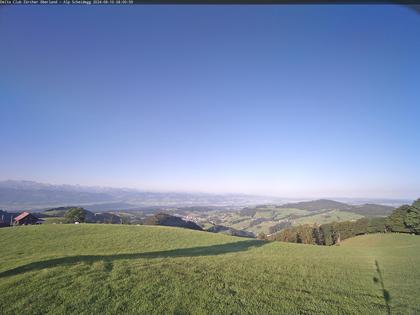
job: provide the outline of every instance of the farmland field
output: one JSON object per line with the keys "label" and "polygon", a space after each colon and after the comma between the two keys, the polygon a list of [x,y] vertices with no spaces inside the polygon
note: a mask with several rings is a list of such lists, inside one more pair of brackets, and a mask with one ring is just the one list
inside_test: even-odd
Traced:
{"label": "farmland field", "polygon": [[283,207],[275,205],[259,205],[261,206],[248,207],[238,211],[232,211],[210,210],[206,211],[190,209],[177,214],[179,215],[194,218],[200,225],[207,228],[217,224],[254,233],[256,236],[260,233],[268,234],[272,234],[289,226],[295,226],[307,224],[312,225],[317,224],[319,225],[334,222],[350,221],[359,219],[369,215],[369,212],[363,215],[349,211],[337,209],[319,209],[310,211],[291,207]]}
{"label": "farmland field", "polygon": [[344,211],[337,210],[334,210],[323,213],[315,214],[311,216],[307,216],[296,219],[293,224],[296,226],[306,224],[311,224],[311,225],[315,223],[319,225],[332,222],[339,222],[355,220],[362,218],[363,216],[355,213]]}
{"label": "farmland field", "polygon": [[418,294],[420,279],[420,237],[403,234],[381,234],[361,236],[344,241],[341,246],[332,247],[261,241],[175,228],[155,226],[95,225],[82,224],[78,225],[52,225],[5,228],[0,230],[3,249],[0,258],[0,314],[115,314],[119,313],[162,314],[289,314],[293,313],[318,314],[386,314],[389,309],[392,314],[420,314]]}

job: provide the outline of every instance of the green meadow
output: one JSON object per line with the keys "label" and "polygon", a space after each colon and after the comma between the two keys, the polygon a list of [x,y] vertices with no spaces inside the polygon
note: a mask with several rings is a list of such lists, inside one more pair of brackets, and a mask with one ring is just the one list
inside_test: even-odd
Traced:
{"label": "green meadow", "polygon": [[15,227],[0,229],[2,248],[0,259],[0,314],[388,314],[420,314],[420,237],[406,234],[381,234],[360,236],[343,242],[341,246],[319,246],[255,240],[169,227],[88,224],[72,225],[50,224],[52,225]]}
{"label": "green meadow", "polygon": [[312,225],[316,224],[319,225],[327,223],[349,221],[360,219],[365,216],[353,212],[340,210],[332,210],[310,211],[293,208],[284,208],[273,206],[262,206],[254,207],[255,213],[252,214],[248,213],[242,214],[239,212],[237,213],[223,214],[221,224],[227,226],[240,230],[244,230],[252,232],[257,235],[258,233],[272,234],[271,228],[287,219],[293,226],[297,226],[307,224]]}
{"label": "green meadow", "polygon": [[314,223],[319,225],[334,222],[340,222],[356,220],[364,217],[364,216],[354,213],[346,211],[338,210],[333,210],[328,212],[324,213],[315,214],[311,216],[307,216],[295,219],[293,225],[295,226],[307,224],[313,225]]}

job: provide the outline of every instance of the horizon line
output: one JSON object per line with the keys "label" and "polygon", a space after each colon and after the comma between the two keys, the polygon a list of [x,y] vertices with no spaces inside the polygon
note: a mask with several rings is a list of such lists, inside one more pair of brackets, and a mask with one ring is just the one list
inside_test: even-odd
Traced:
{"label": "horizon line", "polygon": [[416,200],[417,197],[393,197],[373,196],[368,197],[330,196],[326,195],[316,196],[302,196],[298,197],[286,196],[282,196],[274,194],[235,192],[216,192],[197,190],[177,190],[153,188],[126,187],[120,186],[99,185],[58,183],[46,182],[34,180],[22,179],[0,179],[0,183],[5,182],[25,182],[49,186],[67,186],[85,188],[110,189],[129,190],[140,192],[163,193],[171,193],[180,194],[184,193],[191,194],[223,195],[239,195],[257,197],[261,197],[281,199],[299,200],[303,201],[310,200],[322,200],[327,199],[331,200],[338,199],[363,200],[373,200],[378,199],[391,201],[396,200],[401,201]]}

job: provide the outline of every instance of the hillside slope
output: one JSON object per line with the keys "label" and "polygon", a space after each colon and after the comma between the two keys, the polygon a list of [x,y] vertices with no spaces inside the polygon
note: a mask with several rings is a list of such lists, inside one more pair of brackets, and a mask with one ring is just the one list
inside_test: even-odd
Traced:
{"label": "hillside slope", "polygon": [[333,210],[339,210],[352,212],[358,214],[365,216],[384,216],[388,215],[395,209],[394,207],[378,204],[370,204],[368,203],[360,205],[352,205],[332,200],[324,199],[319,200],[305,201],[306,202],[288,203],[277,207],[280,208],[294,208],[308,211],[312,211],[316,212],[318,211]]}
{"label": "hillside slope", "polygon": [[156,214],[148,217],[144,220],[144,224],[149,225],[169,226],[173,227],[186,228],[196,230],[202,230],[202,228],[194,222],[190,221],[183,220],[182,218],[164,213],[158,213]]}
{"label": "hillside slope", "polygon": [[320,200],[305,201],[303,202],[289,203],[279,206],[281,208],[294,208],[309,211],[335,210],[349,210],[353,207],[349,205],[344,203],[326,199],[318,199]]}
{"label": "hillside slope", "polygon": [[367,216],[386,216],[392,213],[392,211],[396,208],[389,206],[374,204],[362,204],[364,205],[355,206],[350,210],[351,212]]}
{"label": "hillside slope", "polygon": [[[6,228],[0,229],[0,237],[5,249],[0,257],[0,313],[5,314],[127,314],[207,314],[285,314],[298,313],[385,314],[388,304],[393,314],[412,314],[420,312],[420,302],[418,298],[418,282],[420,278],[420,237],[394,234],[369,235],[345,241],[342,246],[326,247],[275,242],[266,242],[184,229],[156,226],[92,225],[53,225]],[[371,280],[378,277],[376,260],[383,277],[382,281],[391,298],[385,299],[380,285]]]}

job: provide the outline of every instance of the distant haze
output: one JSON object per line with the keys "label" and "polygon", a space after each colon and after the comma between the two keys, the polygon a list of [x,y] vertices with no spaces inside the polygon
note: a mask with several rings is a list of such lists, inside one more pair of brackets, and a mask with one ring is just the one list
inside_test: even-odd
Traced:
{"label": "distant haze", "polygon": [[420,18],[416,12],[403,6],[342,6],[181,6],[79,7],[5,7],[0,9],[0,152],[0,179],[31,180],[50,183],[136,188],[149,191],[232,193],[294,198],[420,198],[420,88]]}
{"label": "distant haze", "polygon": [[[6,180],[8,181],[0,181],[0,209],[11,210],[22,210],[47,209],[62,206],[82,206],[90,210],[138,210],[145,209],[149,210],[167,208],[192,207],[197,210],[202,207],[229,210],[241,209],[248,206],[273,204],[278,205],[294,201],[308,200],[308,198],[281,198],[270,196],[261,196],[246,194],[218,194],[183,192],[172,192],[144,191],[133,189],[109,187],[101,187],[74,185],[55,185],[30,181]],[[354,205],[369,203],[374,203],[391,206],[398,206],[405,203],[411,203],[412,200],[402,199],[338,198],[338,200]],[[319,200],[308,203],[317,206],[324,206],[337,205],[337,201],[325,200]]]}

